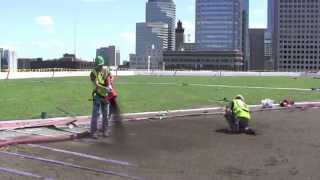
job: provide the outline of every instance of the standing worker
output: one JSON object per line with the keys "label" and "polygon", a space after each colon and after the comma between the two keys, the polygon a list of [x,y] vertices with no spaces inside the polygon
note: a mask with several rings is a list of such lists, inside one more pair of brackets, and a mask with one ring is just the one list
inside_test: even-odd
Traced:
{"label": "standing worker", "polygon": [[230,127],[232,133],[243,133],[243,132],[247,134],[255,135],[255,131],[250,127],[249,128],[249,123],[251,119],[250,111],[249,108],[245,102],[245,100],[243,96],[241,95],[237,95],[231,102],[229,106],[229,107],[226,108],[226,111],[225,116]]}
{"label": "standing worker", "polygon": [[102,114],[102,134],[104,137],[108,136],[108,132],[110,132],[105,129],[108,127],[108,103],[109,103],[106,99],[107,94],[112,90],[104,84],[107,77],[108,69],[103,69],[103,65],[105,64],[103,57],[99,56],[97,56],[95,60],[95,67],[90,74],[90,78],[93,84],[93,90],[92,94],[93,98],[93,105],[91,122],[90,127],[90,134],[92,138],[98,138],[97,130],[98,128],[98,119],[100,115],[100,110]]}

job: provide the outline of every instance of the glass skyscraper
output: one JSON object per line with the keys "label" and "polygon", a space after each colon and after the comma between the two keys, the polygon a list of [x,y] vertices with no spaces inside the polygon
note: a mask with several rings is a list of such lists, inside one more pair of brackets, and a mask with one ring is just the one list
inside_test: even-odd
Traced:
{"label": "glass skyscraper", "polygon": [[275,69],[273,66],[274,61],[272,47],[273,49],[273,40],[274,22],[274,16],[275,12],[274,1],[276,0],[268,0],[268,13],[267,20],[268,18],[267,28],[265,32],[265,43],[264,41],[265,49],[265,61],[266,61]]}
{"label": "glass skyscraper", "polygon": [[271,38],[272,40],[272,34],[274,26],[274,0],[268,0],[268,16],[267,20],[268,18],[267,30],[265,35],[266,39],[270,40]]}
{"label": "glass skyscraper", "polygon": [[130,67],[136,69],[148,69],[148,60],[150,60],[150,69],[157,69],[161,66],[159,64],[162,60],[162,51],[168,49],[168,25],[164,23],[160,22],[156,22],[152,23],[136,23],[136,55],[131,55],[130,60]]}
{"label": "glass skyscraper", "polygon": [[237,50],[242,51],[243,37],[242,33],[243,29],[242,21],[243,13],[242,0],[196,0],[196,32],[195,36],[197,45],[197,50],[205,51],[216,50]]}
{"label": "glass skyscraper", "polygon": [[250,50],[249,25],[249,0],[241,0],[242,10],[242,48],[243,58],[244,62],[244,66],[243,71],[250,70],[250,69],[249,65],[251,60],[250,53],[251,50]]}
{"label": "glass skyscraper", "polygon": [[137,23],[136,28],[136,54],[139,55],[150,55],[150,51],[152,48],[153,45],[155,50],[160,50],[167,49],[168,47],[168,25],[160,22],[156,23]]}
{"label": "glass skyscraper", "polygon": [[173,0],[149,0],[146,4],[146,23],[154,23],[159,22],[163,23],[168,24],[168,50],[174,50],[175,48],[175,28],[176,10],[176,6]]}

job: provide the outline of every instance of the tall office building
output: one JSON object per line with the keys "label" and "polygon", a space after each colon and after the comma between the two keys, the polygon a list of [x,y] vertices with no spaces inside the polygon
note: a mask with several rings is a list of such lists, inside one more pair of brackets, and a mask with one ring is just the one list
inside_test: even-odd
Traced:
{"label": "tall office building", "polygon": [[220,50],[237,50],[242,51],[242,28],[243,30],[242,21],[243,21],[242,16],[243,11],[242,4],[242,0],[210,0],[212,1],[204,0],[196,0],[196,31],[195,38],[197,46],[197,50],[203,51]]}
{"label": "tall office building", "polygon": [[160,63],[162,56],[161,58],[162,51],[168,49],[168,25],[164,23],[158,22],[156,23],[137,23],[136,26],[136,53],[134,57],[132,54],[130,61],[130,65],[132,68],[139,69],[147,69],[148,67],[148,57],[151,62],[151,64],[150,68],[154,69],[160,67],[159,63]]}
{"label": "tall office building", "polygon": [[164,23],[168,25],[168,50],[174,50],[175,48],[175,28],[176,10],[176,6],[173,0],[149,0],[146,4],[146,23],[155,23],[160,22]]}
{"label": "tall office building", "polygon": [[265,30],[267,29],[251,29],[249,30],[250,38],[250,54],[251,60],[249,65],[250,69],[248,70],[255,70],[261,71],[265,69],[265,57],[264,59],[265,51],[264,40]]}
{"label": "tall office building", "polygon": [[10,71],[15,72],[17,71],[18,67],[17,55],[16,51],[12,50],[10,52],[10,58],[9,62],[10,60],[9,69]]}
{"label": "tall office building", "polygon": [[115,66],[119,66],[120,64],[121,59],[120,50],[116,50],[116,62]]}
{"label": "tall office building", "polygon": [[1,64],[0,62],[1,67],[0,69],[3,70],[12,72],[16,72],[18,67],[17,56],[16,52],[13,50],[0,48],[0,50]]}
{"label": "tall office building", "polygon": [[278,0],[274,2],[274,30],[273,49],[275,60],[275,68],[279,71],[320,71],[320,14],[319,7],[320,9],[320,0]]}
{"label": "tall office building", "polygon": [[151,48],[158,50],[164,50],[168,48],[168,25],[160,22],[156,23],[137,23],[136,30],[136,54],[139,55],[148,55],[149,53]]}
{"label": "tall office building", "polygon": [[[274,63],[272,55],[273,55],[272,43],[272,39],[267,39],[265,36],[264,45],[264,56],[265,66],[265,70],[272,71],[274,71]],[[266,37],[266,32],[265,35]]]}
{"label": "tall office building", "polygon": [[116,56],[116,47],[114,46],[111,46],[107,47],[102,47],[96,50],[96,55],[98,56],[102,56],[105,60],[105,65],[112,66],[116,66],[118,65],[116,61],[117,61]]}
{"label": "tall office building", "polygon": [[266,62],[268,62],[269,66],[273,68],[269,68],[269,70],[274,69],[274,67],[272,67],[274,62],[273,57],[272,48],[273,44],[272,43],[274,27],[274,11],[275,13],[274,2],[276,0],[268,0],[268,16],[267,16],[268,21],[267,28],[265,32],[264,48],[265,50],[265,57],[264,57]]}
{"label": "tall office building", "polygon": [[265,38],[269,40],[272,39],[273,30],[274,26],[274,9],[275,11],[274,5],[274,1],[276,0],[268,0],[268,9],[267,28],[265,36]]}
{"label": "tall office building", "polygon": [[243,69],[244,71],[249,70],[250,67],[249,66],[251,58],[250,55],[251,55],[250,44],[249,25],[249,0],[242,0],[241,4],[242,6],[242,44],[242,51],[243,55],[244,65]]}

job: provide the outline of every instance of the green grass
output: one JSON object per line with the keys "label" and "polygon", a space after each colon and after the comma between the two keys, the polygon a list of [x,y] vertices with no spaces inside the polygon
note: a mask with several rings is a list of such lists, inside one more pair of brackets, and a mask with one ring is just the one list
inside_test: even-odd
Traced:
{"label": "green grass", "polygon": [[[260,104],[262,98],[270,98],[279,101],[285,98],[291,98],[297,101],[316,100],[320,100],[320,93],[309,91],[280,90],[250,89],[189,86],[188,84],[194,83],[201,84],[216,84],[227,85],[250,86],[282,87],[289,88],[305,88],[320,87],[320,79],[304,78],[274,77],[166,77],[144,76],[134,76],[132,77],[117,77],[116,82],[116,88],[119,95],[118,99],[120,103],[121,109],[124,113],[131,112],[139,112],[191,108],[207,106],[220,105],[219,100],[225,98],[231,98],[238,94],[244,95],[248,104]],[[88,77],[73,77],[71,78],[41,79],[13,80],[0,80],[0,120],[39,118],[41,112],[47,112],[50,117],[67,116],[63,112],[59,112],[58,107],[75,115],[90,115],[93,102],[88,101],[91,97],[91,84]],[[147,84],[148,82],[161,83],[176,83],[172,85],[153,85]]]}

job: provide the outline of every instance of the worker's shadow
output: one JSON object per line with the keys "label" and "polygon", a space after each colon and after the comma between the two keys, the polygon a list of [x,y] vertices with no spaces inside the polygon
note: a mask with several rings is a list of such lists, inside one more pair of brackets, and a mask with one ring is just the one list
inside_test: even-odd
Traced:
{"label": "worker's shadow", "polygon": [[255,134],[252,134],[248,133],[250,134],[242,132],[236,133],[232,132],[228,129],[226,128],[221,129],[215,130],[215,132],[229,135],[237,135],[241,134],[254,135],[252,136],[260,135],[255,132],[253,133]]}
{"label": "worker's shadow", "polygon": [[234,133],[229,130],[230,129],[225,128],[221,129],[215,130],[215,132],[223,134],[233,135],[237,135],[239,133]]}
{"label": "worker's shadow", "polygon": [[214,130],[218,133],[231,135],[234,135],[234,133],[232,133],[229,129],[225,128],[216,130]]}
{"label": "worker's shadow", "polygon": [[125,143],[127,136],[127,135],[124,124],[123,125],[122,118],[121,120],[117,120],[114,122],[112,136],[113,134],[113,137],[117,143]]}

